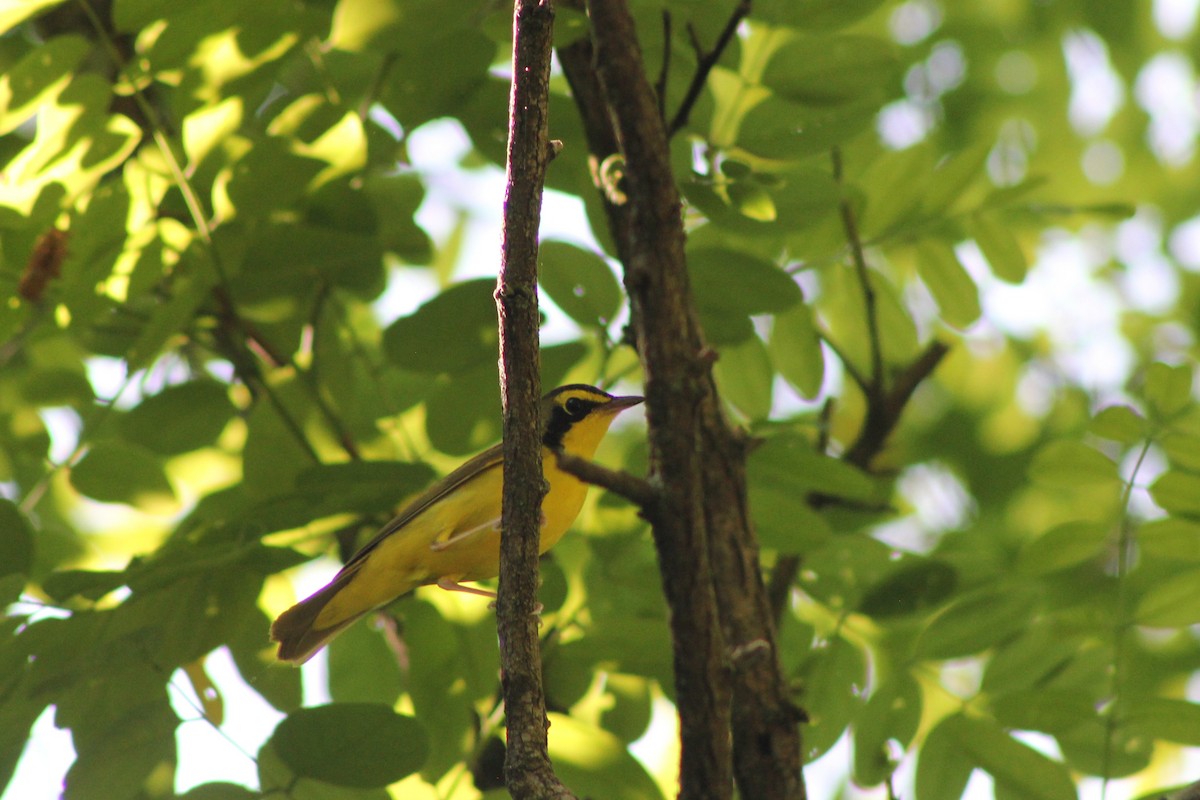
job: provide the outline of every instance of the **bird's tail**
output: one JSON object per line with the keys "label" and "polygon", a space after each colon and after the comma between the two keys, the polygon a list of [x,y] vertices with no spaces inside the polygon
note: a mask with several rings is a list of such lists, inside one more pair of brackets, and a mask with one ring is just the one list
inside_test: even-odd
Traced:
{"label": "bird's tail", "polygon": [[353,573],[337,578],[321,590],[282,613],[273,623],[270,630],[270,639],[279,643],[277,658],[298,665],[305,662],[332,639],[371,610],[370,608],[324,628],[315,627],[316,620],[325,606],[346,586]]}

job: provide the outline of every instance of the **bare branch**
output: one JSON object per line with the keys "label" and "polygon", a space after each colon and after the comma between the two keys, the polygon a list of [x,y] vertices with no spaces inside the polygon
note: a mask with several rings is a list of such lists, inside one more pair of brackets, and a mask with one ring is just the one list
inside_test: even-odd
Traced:
{"label": "bare branch", "polygon": [[854,211],[844,191],[842,158],[840,148],[834,147],[831,152],[834,179],[840,190],[839,208],[847,240],[850,247],[853,261],[864,298],[866,320],[870,345],[871,370],[868,383],[863,387],[869,398],[882,392],[884,377],[881,342],[878,319],[876,294],[872,286]]}
{"label": "bare branch", "polygon": [[705,51],[696,34],[693,27],[689,25],[689,33],[698,61],[697,67],[681,105],[672,119],[667,130],[668,138],[673,136],[687,124],[690,114],[699,98],[711,72],[732,40],[741,21],[750,14],[751,0],[743,0],[735,7],[712,50]]}
{"label": "bare branch", "polygon": [[495,296],[500,320],[501,387],[504,404],[504,452],[499,589],[497,600],[497,623],[507,724],[505,783],[515,800],[574,799],[556,776],[548,757],[546,716],[537,625],[537,567],[542,499],[545,493],[539,432],[540,393],[537,285],[538,236],[545,171],[556,150],[548,141],[549,84],[553,11],[551,0],[518,0],[514,12],[513,80],[510,99],[502,258]]}
{"label": "bare branch", "polygon": [[844,460],[863,469],[869,468],[871,462],[883,447],[887,438],[895,428],[913,392],[934,370],[949,351],[949,347],[944,342],[934,341],[923,352],[897,379],[892,389],[885,395],[876,399],[869,399],[866,418],[857,439],[844,456]]}
{"label": "bare branch", "polygon": [[604,488],[621,496],[643,509],[649,509],[658,502],[659,493],[650,482],[623,471],[611,470],[590,460],[581,458],[565,452],[561,452],[556,455],[559,468],[585,482]]}
{"label": "bare branch", "polygon": [[666,121],[666,100],[671,52],[672,20],[670,11],[664,8],[662,12],[663,32],[663,56],[658,79],[655,85],[660,118]]}

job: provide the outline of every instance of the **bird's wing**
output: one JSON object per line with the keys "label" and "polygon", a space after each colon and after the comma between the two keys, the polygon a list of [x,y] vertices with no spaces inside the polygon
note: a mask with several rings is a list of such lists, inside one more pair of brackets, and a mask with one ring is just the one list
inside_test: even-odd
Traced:
{"label": "bird's wing", "polygon": [[464,463],[411,502],[372,539],[365,545],[345,564],[339,575],[347,574],[356,571],[370,554],[386,539],[402,529],[422,513],[476,476],[501,463],[503,459],[502,444],[497,444]]}

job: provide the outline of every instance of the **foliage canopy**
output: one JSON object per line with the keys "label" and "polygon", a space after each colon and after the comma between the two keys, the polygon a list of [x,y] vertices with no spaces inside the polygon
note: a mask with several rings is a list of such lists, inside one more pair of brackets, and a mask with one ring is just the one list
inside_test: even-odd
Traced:
{"label": "foliage canopy", "polygon": [[[850,736],[849,777],[859,786],[887,785],[915,755],[915,798],[957,799],[975,769],[990,775],[998,798],[1072,798],[1083,780],[1135,777],[1146,790],[1173,779],[1178,746],[1200,746],[1195,674],[1200,667],[1200,423],[1192,367],[1200,294],[1194,118],[1176,111],[1194,97],[1195,23],[1137,3],[758,0],[725,48],[714,49],[736,3],[633,2],[647,65],[658,70],[688,228],[689,277],[730,415],[761,441],[748,463],[751,506],[765,561],[781,595],[780,655],[803,710],[806,762]],[[222,692],[253,691],[286,717],[256,753],[257,787],[218,782],[183,787],[188,798],[384,798],[471,797],[496,789],[501,727],[494,620],[483,605],[423,590],[397,604],[378,626],[358,625],[329,647],[328,703],[303,709],[300,673],[272,664],[268,619],[291,602],[293,569],[317,556],[345,555],[407,496],[499,435],[494,284],[485,265],[464,265],[477,205],[454,185],[503,165],[511,13],[490,3],[417,0],[97,1],[0,3],[0,404],[0,604],[0,785],[14,774],[32,724],[49,708],[75,744],[66,798],[175,797],[178,726],[222,724]],[[543,568],[545,670],[556,769],[581,795],[648,800],[672,793],[670,765],[656,775],[628,753],[674,690],[665,613],[645,526],[623,500],[598,496]],[[602,198],[620,198],[620,162],[593,163],[565,79],[555,74],[550,133],[566,145],[549,171],[550,204],[577,202],[591,229],[543,245],[541,282],[551,332],[542,354],[543,383],[638,381],[637,359],[621,336],[628,312]],[[913,374],[902,422],[879,453],[859,448],[874,390],[898,388]],[[606,463],[642,470],[640,435],[625,428],[600,453]],[[557,9],[556,46],[588,36],[588,17],[566,4]],[[432,140],[456,135],[469,143],[451,166],[422,158]],[[249,690],[213,682],[212,653],[224,649]],[[912,370],[942,343],[951,349],[931,377]],[[1191,88],[1186,101],[1164,93],[1173,80]]]}

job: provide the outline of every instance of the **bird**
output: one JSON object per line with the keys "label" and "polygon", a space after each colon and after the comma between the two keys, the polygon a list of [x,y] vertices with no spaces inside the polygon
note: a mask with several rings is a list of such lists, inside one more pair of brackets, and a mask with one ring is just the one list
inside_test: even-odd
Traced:
{"label": "bird", "polygon": [[[270,639],[278,644],[277,659],[300,665],[358,619],[423,585],[435,584],[444,589],[494,596],[494,592],[461,585],[498,576],[503,459],[502,442],[471,458],[410,502],[342,567],[329,584],[282,613],[270,627]],[[568,384],[550,391],[541,401],[541,435],[543,472],[549,488],[542,502],[539,554],[554,546],[578,516],[589,486],[558,467],[558,452],[591,459],[617,414],[644,401],[640,396],[614,396],[592,385]]]}

